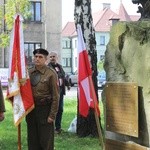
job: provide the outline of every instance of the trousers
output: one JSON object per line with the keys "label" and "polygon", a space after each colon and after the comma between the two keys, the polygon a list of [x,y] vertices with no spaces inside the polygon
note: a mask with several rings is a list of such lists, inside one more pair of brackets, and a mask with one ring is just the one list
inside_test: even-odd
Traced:
{"label": "trousers", "polygon": [[54,150],[54,124],[52,123],[48,123],[47,120],[50,110],[50,106],[44,105],[40,106],[35,106],[35,110],[34,108],[26,117],[27,127],[27,134],[28,150]]}
{"label": "trousers", "polygon": [[61,129],[61,125],[63,112],[64,102],[64,95],[62,90],[60,87],[60,92],[59,105],[58,111],[56,116],[55,125],[55,129],[57,130]]}

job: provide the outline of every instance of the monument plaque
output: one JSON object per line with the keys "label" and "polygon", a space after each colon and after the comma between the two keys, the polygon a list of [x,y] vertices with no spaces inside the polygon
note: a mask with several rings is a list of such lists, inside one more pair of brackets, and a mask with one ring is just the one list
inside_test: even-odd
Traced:
{"label": "monument plaque", "polygon": [[109,82],[107,83],[106,84],[106,130],[122,134],[138,137],[138,87],[136,83],[127,83],[129,82],[121,83],[117,83]]}
{"label": "monument plaque", "polygon": [[148,148],[137,144],[136,143],[124,142],[116,141],[108,139],[106,139],[105,144],[105,150],[148,150]]}

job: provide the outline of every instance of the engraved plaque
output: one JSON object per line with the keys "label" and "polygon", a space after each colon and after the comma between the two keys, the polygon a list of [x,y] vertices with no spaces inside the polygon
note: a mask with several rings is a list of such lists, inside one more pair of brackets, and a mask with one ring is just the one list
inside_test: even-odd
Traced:
{"label": "engraved plaque", "polygon": [[138,87],[136,83],[127,83],[129,82],[121,83],[115,83],[110,82],[106,83],[106,130],[119,133],[136,137],[138,137]]}
{"label": "engraved plaque", "polygon": [[105,150],[147,150],[147,147],[144,147],[135,143],[125,142],[116,141],[108,139],[106,139],[105,144]]}

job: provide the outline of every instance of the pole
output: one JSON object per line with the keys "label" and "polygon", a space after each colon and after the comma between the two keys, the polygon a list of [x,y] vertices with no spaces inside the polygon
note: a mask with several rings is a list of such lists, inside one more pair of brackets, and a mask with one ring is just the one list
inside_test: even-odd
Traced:
{"label": "pole", "polygon": [[97,98],[95,93],[94,95],[95,91],[94,86],[92,81],[93,81],[91,76],[89,76],[90,85],[92,92],[92,96],[94,103],[94,113],[97,127],[99,138],[100,144],[102,148],[102,150],[105,150],[105,146],[104,142],[101,128],[100,123],[99,116],[98,118],[98,113],[96,108],[97,106],[97,102],[96,104]]}
{"label": "pole", "polygon": [[98,115],[95,110],[94,112],[95,118],[98,131],[99,139],[102,149],[103,150],[105,150],[105,147],[103,139],[102,130],[101,129],[99,120]]}
{"label": "pole", "polygon": [[21,150],[21,122],[18,126],[18,150]]}

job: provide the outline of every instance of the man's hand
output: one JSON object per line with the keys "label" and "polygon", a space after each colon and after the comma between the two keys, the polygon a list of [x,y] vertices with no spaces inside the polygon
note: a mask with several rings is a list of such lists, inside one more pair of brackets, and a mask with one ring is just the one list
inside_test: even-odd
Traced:
{"label": "man's hand", "polygon": [[70,86],[67,86],[67,90],[69,91],[70,90]]}
{"label": "man's hand", "polygon": [[48,117],[47,122],[49,123],[53,123],[54,121],[52,118]]}
{"label": "man's hand", "polygon": [[0,112],[0,122],[3,121],[5,117],[4,118],[4,113],[2,112]]}

